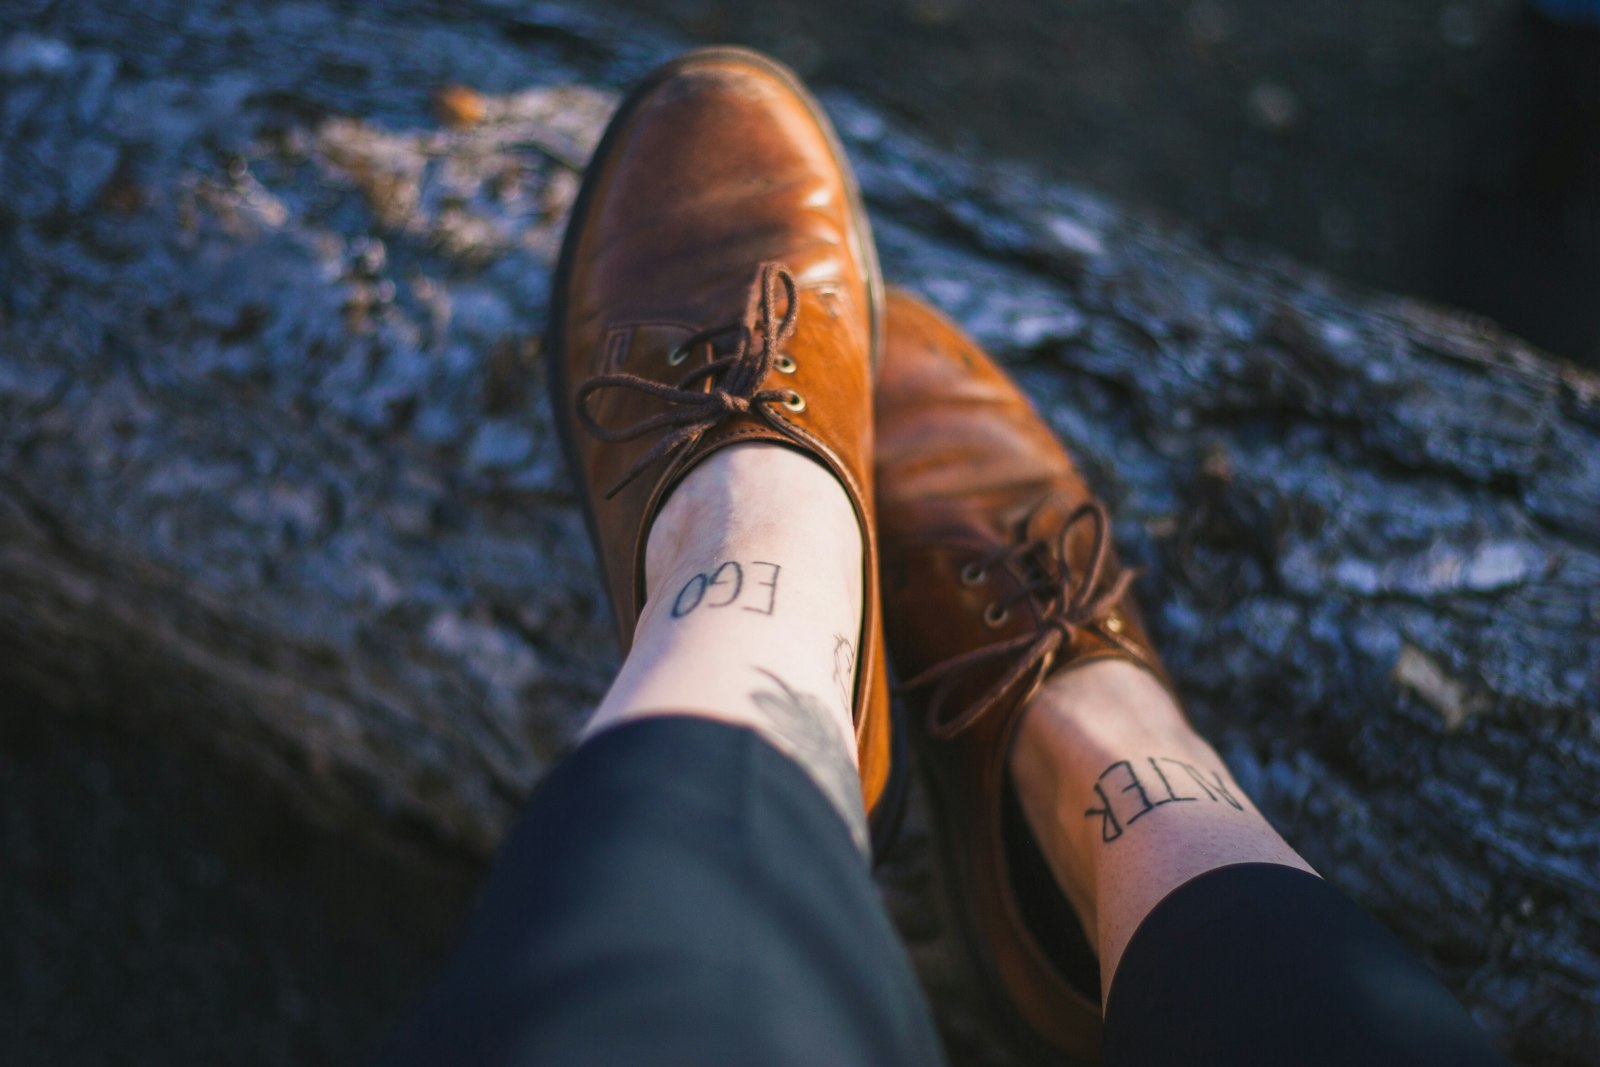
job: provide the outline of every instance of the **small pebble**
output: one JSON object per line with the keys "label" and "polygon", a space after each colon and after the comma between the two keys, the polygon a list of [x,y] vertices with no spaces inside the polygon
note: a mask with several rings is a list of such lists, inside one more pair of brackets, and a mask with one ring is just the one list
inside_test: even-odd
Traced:
{"label": "small pebble", "polygon": [[487,113],[487,104],[484,96],[460,84],[443,87],[435,96],[434,105],[436,116],[444,125],[457,129],[466,129],[477,125],[483,121]]}
{"label": "small pebble", "polygon": [[1273,133],[1285,133],[1297,125],[1301,115],[1301,106],[1298,96],[1289,88],[1279,83],[1263,81],[1254,85],[1248,95],[1246,105],[1248,114],[1257,124]]}

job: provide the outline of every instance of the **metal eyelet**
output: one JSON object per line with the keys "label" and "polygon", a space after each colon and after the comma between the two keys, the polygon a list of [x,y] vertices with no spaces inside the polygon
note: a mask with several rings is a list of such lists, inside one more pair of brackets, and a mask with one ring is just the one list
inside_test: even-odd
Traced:
{"label": "metal eyelet", "polygon": [[1123,630],[1124,625],[1120,616],[1115,614],[1111,614],[1105,619],[1103,624],[1106,631],[1114,634],[1119,633]]}
{"label": "metal eyelet", "polygon": [[791,412],[797,413],[805,411],[806,403],[803,397],[797,391],[791,391],[783,400],[781,405]]}
{"label": "metal eyelet", "polygon": [[960,573],[960,580],[963,585],[969,587],[974,587],[983,583],[986,578],[986,568],[976,561],[964,566]]}
{"label": "metal eyelet", "polygon": [[674,367],[681,365],[687,360],[689,353],[687,349],[679,348],[675,348],[667,355],[667,364]]}
{"label": "metal eyelet", "polygon": [[1009,618],[1010,612],[1008,608],[1003,608],[997,603],[988,605],[984,612],[983,617],[985,624],[992,628],[997,628],[1005,623]]}
{"label": "metal eyelet", "polygon": [[774,361],[774,366],[777,371],[784,374],[795,374],[798,365],[795,360],[787,355],[778,355]]}

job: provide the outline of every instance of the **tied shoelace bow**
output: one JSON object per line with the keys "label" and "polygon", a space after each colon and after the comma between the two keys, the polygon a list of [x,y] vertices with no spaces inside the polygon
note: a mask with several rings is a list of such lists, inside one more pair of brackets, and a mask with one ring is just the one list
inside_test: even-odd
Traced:
{"label": "tied shoelace bow", "polygon": [[[673,455],[728,418],[751,411],[764,404],[786,402],[794,393],[789,389],[760,389],[782,348],[794,335],[798,313],[797,286],[791,273],[779,263],[762,265],[743,322],[701,330],[674,347],[669,359],[730,333],[739,332],[739,342],[734,353],[716,358],[690,372],[674,386],[634,374],[616,373],[591,378],[578,389],[575,400],[578,417],[590,433],[606,443],[623,443],[663,429],[669,430],[604,494],[608,500],[657,460]],[[630,389],[667,402],[669,409],[625,427],[611,428],[602,425],[589,409],[588,400],[593,394],[608,388]],[[787,303],[781,317],[775,313],[780,289]],[[715,383],[709,391],[700,387],[707,379]]]}
{"label": "tied shoelace bow", "polygon": [[[1010,606],[1030,596],[1042,597],[1046,605],[1039,630],[975,649],[926,670],[899,686],[901,693],[936,684],[928,715],[928,730],[936,739],[949,740],[968,730],[1001,703],[1003,697],[1032,670],[1035,684],[1042,680],[1058,651],[1073,644],[1080,629],[1110,616],[1138,573],[1131,569],[1122,571],[1108,588],[1096,593],[1109,553],[1109,517],[1099,501],[1088,501],[1073,509],[1056,536],[1053,555],[1048,538],[1034,537],[976,561],[979,573],[998,564],[1010,565],[1031,558],[1038,563],[1039,575],[1006,600],[995,605],[1003,616]],[[969,669],[1014,656],[1013,666],[964,712],[947,719],[940,714],[955,684]],[[1075,526],[1086,521],[1092,525],[1093,541],[1089,562],[1080,577],[1072,575],[1067,564],[1068,539]],[[1054,497],[1048,497],[1033,509],[1023,528],[1030,529],[1036,516]]]}

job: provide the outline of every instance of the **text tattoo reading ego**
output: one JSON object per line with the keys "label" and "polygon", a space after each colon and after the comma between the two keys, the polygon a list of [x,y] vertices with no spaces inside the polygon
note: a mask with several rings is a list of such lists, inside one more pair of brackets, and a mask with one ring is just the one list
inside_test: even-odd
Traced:
{"label": "text tattoo reading ego", "polygon": [[[754,560],[745,565],[735,561],[725,561],[712,570],[692,576],[679,591],[672,604],[671,617],[680,619],[703,606],[712,609],[739,606],[742,610],[771,616],[775,611],[776,593],[781,567],[775,563]],[[749,567],[748,589],[746,567]]]}

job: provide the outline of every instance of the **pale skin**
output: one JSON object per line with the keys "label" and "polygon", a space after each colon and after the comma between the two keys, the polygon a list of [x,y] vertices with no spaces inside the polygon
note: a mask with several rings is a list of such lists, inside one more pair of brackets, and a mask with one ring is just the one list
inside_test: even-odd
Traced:
{"label": "pale skin", "polygon": [[829,471],[796,451],[770,444],[743,444],[720,450],[695,467],[671,494],[648,534],[645,581],[647,598],[624,666],[585,730],[586,735],[641,717],[690,714],[753,728],[806,768],[845,819],[860,848],[866,848],[866,822],[860,791],[850,691],[854,673],[839,684],[840,666],[853,663],[861,625],[863,590],[862,540],[858,520],[845,492]]}
{"label": "pale skin", "polygon": [[[801,764],[840,811],[860,847],[866,844],[849,692],[861,623],[863,582],[861,533],[853,508],[838,481],[814,460],[773,444],[745,444],[723,450],[697,466],[673,492],[648,535],[645,604],[627,661],[585,730],[585,736],[641,717],[693,715],[753,728]],[[1147,671],[1112,659],[1055,675],[1028,701],[1010,761],[1023,811],[1065,896],[1072,903],[1100,957],[1104,996],[1129,939],[1143,918],[1171,890],[1207,870],[1242,862],[1269,862],[1312,871],[1261,816],[1211,747],[1188,724],[1171,696]]]}
{"label": "pale skin", "polygon": [[[1218,867],[1245,862],[1275,863],[1315,873],[1277,834],[1234,780],[1211,746],[1190,727],[1170,694],[1151,674],[1123,660],[1103,660],[1051,677],[1025,708],[1010,762],[1022,809],[1065,896],[1073,905],[1100,959],[1103,1000],[1128,942],[1140,922],[1161,899],[1189,879]],[[1110,799],[1114,823],[1096,812],[1105,810],[1104,796]]]}

